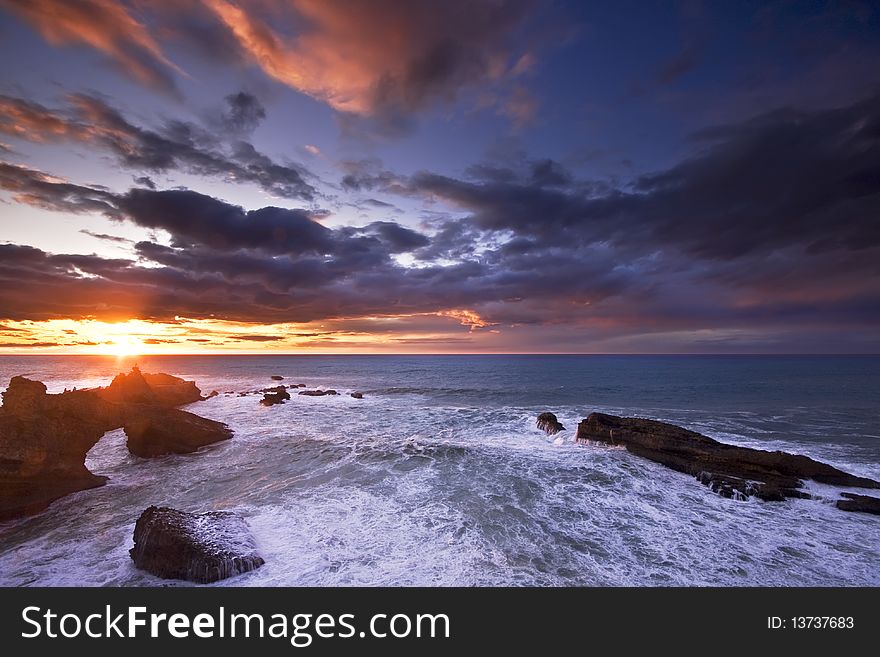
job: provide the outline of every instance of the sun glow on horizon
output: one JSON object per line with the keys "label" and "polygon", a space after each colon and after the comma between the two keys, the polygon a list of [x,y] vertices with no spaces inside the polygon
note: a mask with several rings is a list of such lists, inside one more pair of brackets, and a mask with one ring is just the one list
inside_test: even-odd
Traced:
{"label": "sun glow on horizon", "polygon": [[0,324],[0,353],[58,353],[113,356],[119,358],[151,355],[249,353],[281,352],[286,353],[372,353],[378,351],[424,353],[477,346],[489,335],[498,333],[500,327],[471,309],[462,308],[435,312],[331,319],[305,323],[262,324],[215,319],[195,319],[179,317],[164,321],[132,319],[118,321],[58,319],[38,321],[5,321]]}

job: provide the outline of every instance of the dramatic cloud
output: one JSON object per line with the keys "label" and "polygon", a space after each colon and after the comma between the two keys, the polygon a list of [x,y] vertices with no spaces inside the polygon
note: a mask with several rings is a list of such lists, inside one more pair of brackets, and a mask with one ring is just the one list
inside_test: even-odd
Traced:
{"label": "dramatic cloud", "polygon": [[0,0],[0,6],[12,11],[34,27],[48,41],[54,45],[85,44],[103,53],[125,73],[143,84],[168,92],[177,93],[172,73],[182,73],[165,55],[144,24],[135,19],[123,4],[114,0]]}
{"label": "dramatic cloud", "polygon": [[136,243],[132,260],[49,254],[26,247],[5,245],[0,272],[0,319],[128,316],[167,321],[179,316],[265,323],[329,321],[428,314],[456,321],[473,333],[565,325],[589,338],[702,331],[716,337],[725,331],[862,331],[880,321],[880,236],[876,219],[880,205],[880,102],[871,98],[844,108],[812,112],[775,111],[742,123],[702,131],[695,139],[695,154],[668,169],[638,178],[621,188],[579,180],[555,160],[527,160],[511,168],[471,167],[466,180],[425,172],[408,177],[391,174],[375,161],[347,163],[344,186],[404,195],[408,202],[421,198],[448,215],[417,230],[386,221],[330,229],[304,210],[271,207],[249,210],[194,191],[137,188],[121,193],[70,183],[24,167],[0,166],[0,186],[12,191],[18,201],[67,212],[93,212],[167,234],[169,239]]}
{"label": "dramatic cloud", "polygon": [[[226,25],[248,57],[272,78],[325,102],[339,110],[356,114],[407,113],[423,108],[432,101],[453,99],[461,89],[480,81],[498,80],[515,64],[515,31],[533,3],[521,0],[473,3],[465,0],[450,0],[440,3],[429,0],[355,2],[332,0],[293,0],[282,9],[277,4],[271,21],[259,15],[252,6],[226,0],[204,0],[204,4]],[[279,22],[295,33],[290,36],[274,29]]]}
{"label": "dramatic cloud", "polygon": [[[0,95],[0,132],[30,141],[41,142],[65,140],[83,143],[106,150],[113,154],[122,166],[137,171],[162,172],[180,171],[199,175],[219,177],[232,182],[256,184],[272,195],[284,198],[311,200],[315,194],[315,188],[305,180],[306,171],[297,165],[277,163],[245,141],[235,141],[227,147],[204,128],[195,124],[181,121],[169,121],[156,130],[139,127],[126,120],[119,111],[100,98],[82,94],[74,94],[68,97],[69,107],[56,111],[37,103]],[[254,127],[266,112],[254,97],[242,93],[230,96],[228,110],[222,119],[241,132]]]}

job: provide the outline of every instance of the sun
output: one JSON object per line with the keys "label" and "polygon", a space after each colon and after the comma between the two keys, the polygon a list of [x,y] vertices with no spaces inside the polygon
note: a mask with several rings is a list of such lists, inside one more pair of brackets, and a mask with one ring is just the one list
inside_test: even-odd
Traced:
{"label": "sun", "polygon": [[140,355],[144,352],[144,345],[143,341],[132,336],[119,336],[112,339],[107,346],[107,352],[120,358],[135,356]]}

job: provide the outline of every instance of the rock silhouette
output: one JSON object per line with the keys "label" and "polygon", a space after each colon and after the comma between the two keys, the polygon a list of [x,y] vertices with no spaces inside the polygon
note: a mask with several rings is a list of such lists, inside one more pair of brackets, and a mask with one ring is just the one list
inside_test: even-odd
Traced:
{"label": "rock silhouette", "polygon": [[223,425],[174,408],[202,398],[194,383],[165,374],[143,374],[135,367],[130,373],[117,375],[108,387],[49,394],[43,383],[19,376],[13,377],[2,398],[0,409],[0,520],[39,512],[53,501],[70,493],[103,485],[107,478],[91,473],[84,465],[86,454],[107,431],[124,427],[132,453],[147,456],[194,451],[204,445],[231,437],[231,431]]}
{"label": "rock silhouette", "polygon": [[283,403],[285,401],[290,399],[290,395],[287,391],[284,386],[277,386],[279,387],[268,389],[263,391],[264,395],[260,402],[262,405],[269,406]]}

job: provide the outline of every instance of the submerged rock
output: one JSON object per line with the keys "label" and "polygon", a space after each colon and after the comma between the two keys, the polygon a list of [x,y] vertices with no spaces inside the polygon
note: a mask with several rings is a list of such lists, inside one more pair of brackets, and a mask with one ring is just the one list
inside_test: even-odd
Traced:
{"label": "submerged rock", "polygon": [[296,383],[298,384],[289,384],[287,387],[291,389],[304,388],[306,387],[306,384],[300,383]]}
{"label": "submerged rock", "polygon": [[337,391],[332,389],[328,390],[319,390],[302,391],[297,394],[307,396],[319,396],[334,395],[338,395]]}
{"label": "submerged rock", "polygon": [[280,375],[273,375],[269,378],[273,379],[271,380],[280,381],[284,379],[284,377]]}
{"label": "submerged rock", "polygon": [[668,423],[638,418],[625,418],[593,412],[588,418],[579,423],[576,438],[577,442],[598,442],[623,446],[630,452],[695,477],[702,483],[723,496],[740,499],[755,496],[766,501],[780,501],[790,497],[802,498],[810,496],[801,490],[804,478],[836,486],[880,488],[880,482],[847,473],[827,464],[802,456],[779,451],[771,452],[725,444],[698,433]]}
{"label": "submerged rock", "polygon": [[193,382],[164,374],[145,374],[134,368],[130,373],[118,375],[108,387],[73,391],[49,395],[43,383],[18,376],[12,378],[6,391],[2,393],[3,404],[0,408],[0,520],[39,512],[53,501],[70,493],[103,485],[107,478],[92,474],[84,465],[87,453],[107,431],[125,427],[136,434],[140,430],[149,438],[150,448],[141,450],[139,438],[129,437],[129,446],[133,453],[152,455],[198,449],[212,437],[217,440],[228,439],[232,434],[224,424],[222,432],[214,426],[220,424],[174,409],[174,405],[188,403],[201,398],[200,392]]}
{"label": "submerged rock", "polygon": [[359,399],[363,399],[364,396],[362,392],[354,392],[350,393],[351,398]]}
{"label": "submerged rock", "polygon": [[841,499],[836,502],[836,507],[841,510],[855,512],[863,512],[880,515],[880,498],[850,493],[842,493],[842,497],[847,499]]}
{"label": "submerged rock", "polygon": [[263,399],[260,400],[260,404],[267,406],[284,403],[283,402],[290,399],[290,395],[286,390],[284,386],[278,386],[278,387],[265,390],[264,393]]}
{"label": "submerged rock", "polygon": [[266,562],[257,552],[255,542],[244,520],[236,514],[225,511],[218,511],[194,514],[165,507],[151,506],[145,510],[137,520],[134,531],[134,547],[129,551],[135,566],[161,578],[186,580],[199,583],[211,583],[257,569]]}
{"label": "submerged rock", "polygon": [[193,452],[205,446],[232,438],[233,433],[226,424],[201,417],[191,413],[177,409],[165,409],[158,411],[144,411],[123,426],[127,439],[127,447],[131,453],[141,457],[154,457],[169,454],[181,454]]}
{"label": "submerged rock", "polygon": [[565,428],[558,420],[554,413],[548,412],[543,412],[538,415],[536,425],[539,430],[542,430],[550,436],[565,430]]}

